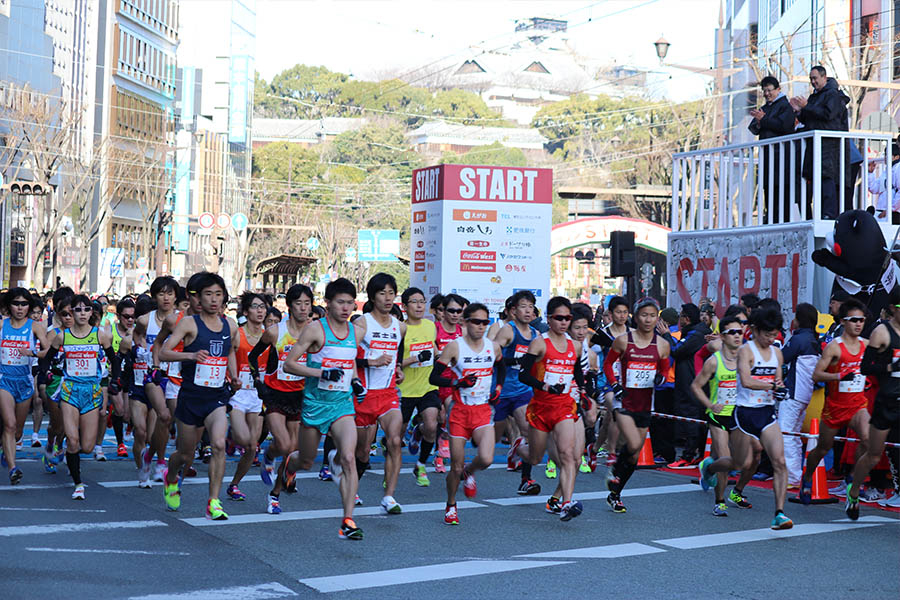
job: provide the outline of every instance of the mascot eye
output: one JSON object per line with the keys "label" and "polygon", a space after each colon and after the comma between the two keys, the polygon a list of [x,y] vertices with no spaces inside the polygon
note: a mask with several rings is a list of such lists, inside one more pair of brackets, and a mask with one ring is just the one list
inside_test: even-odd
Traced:
{"label": "mascot eye", "polygon": [[838,257],[840,257],[842,252],[841,247],[839,243],[835,242],[833,248],[833,254]]}

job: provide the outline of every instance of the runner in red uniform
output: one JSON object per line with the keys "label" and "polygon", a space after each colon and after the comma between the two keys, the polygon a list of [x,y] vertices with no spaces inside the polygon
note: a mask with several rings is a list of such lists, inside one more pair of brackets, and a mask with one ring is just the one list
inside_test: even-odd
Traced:
{"label": "runner in red uniform", "polygon": [[814,370],[813,377],[814,382],[825,382],[827,388],[819,435],[816,446],[808,455],[800,486],[799,499],[805,504],[811,503],[811,481],[813,473],[820,461],[833,446],[835,436],[841,428],[850,425],[861,440],[856,449],[855,462],[867,451],[869,433],[869,414],[867,408],[868,400],[865,394],[866,378],[860,371],[866,344],[860,337],[866,320],[864,305],[855,298],[850,298],[842,304],[838,316],[843,326],[843,333],[827,345]]}
{"label": "runner in red uniform", "polygon": [[[468,301],[464,298],[456,294],[448,294],[442,298],[440,313],[435,313],[441,317],[436,323],[436,344],[439,355],[450,342],[462,336],[463,332],[460,323],[463,310]],[[442,473],[447,472],[443,461],[450,458],[449,449],[449,440],[446,430],[438,435],[437,442],[438,450],[434,460],[435,472]],[[452,388],[438,388],[438,395],[442,403],[439,418],[439,423],[446,424],[447,405],[452,392]],[[449,369],[441,376],[445,378],[452,377]]]}
{"label": "runner in red uniform", "polygon": [[[615,339],[604,362],[604,372],[616,398],[622,405],[613,412],[620,434],[620,443],[616,462],[607,474],[608,504],[614,512],[625,513],[626,509],[620,498],[622,490],[633,473],[650,424],[654,386],[661,383],[669,366],[670,346],[666,340],[657,336],[655,329],[658,321],[659,305],[653,298],[644,298],[635,303],[634,312],[637,329]],[[625,381],[619,381],[614,366],[615,361],[621,361],[620,371]]]}

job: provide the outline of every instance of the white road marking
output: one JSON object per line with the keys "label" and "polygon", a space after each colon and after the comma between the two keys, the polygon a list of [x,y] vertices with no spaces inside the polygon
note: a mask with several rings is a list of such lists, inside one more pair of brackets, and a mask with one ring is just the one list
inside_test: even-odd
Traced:
{"label": "white road marking", "polygon": [[44,508],[22,507],[0,507],[0,510],[13,511],[23,511],[32,512],[36,511],[41,512],[66,512],[89,513],[104,513],[108,511],[101,509],[77,509],[55,508]]}
{"label": "white road marking", "polygon": [[[652,495],[697,491],[701,488],[695,484],[675,484],[677,485],[659,486],[640,488],[627,489],[622,498]],[[536,496],[515,496],[517,497],[486,499],[485,502],[504,506],[536,504],[542,504],[546,501],[544,497]],[[600,491],[596,492],[576,492],[573,499],[582,500],[590,500],[605,499],[609,493],[608,491]]]}
{"label": "white road marking", "polygon": [[[260,523],[276,523],[284,521],[303,520],[327,518],[340,518],[343,514],[343,509],[320,509],[315,510],[284,512],[278,515],[273,515],[265,513],[256,513],[240,515],[230,515],[228,520],[214,521],[203,518],[190,518],[182,519],[186,524],[198,527],[221,526]],[[445,502],[428,503],[403,505],[403,513],[442,511],[447,507]],[[357,507],[354,511],[354,516],[363,516],[384,515],[383,509],[379,506]],[[459,501],[458,509],[485,508],[488,506],[478,503],[465,501]]]}
{"label": "white road marking", "polygon": [[140,550],[104,549],[67,548],[28,547],[26,551],[39,552],[66,553],[88,553],[111,554],[144,555],[161,555],[184,556],[190,556],[189,552],[148,551]]}
{"label": "white road marking", "polygon": [[857,521],[846,518],[836,520],[833,522],[842,523],[858,523],[862,522],[875,523],[900,523],[900,519],[888,517],[872,515],[861,516]]}
{"label": "white road marking", "polygon": [[87,523],[71,523],[40,525],[32,525],[0,528],[0,537],[61,533],[123,529],[136,529],[152,527],[167,526],[164,522],[157,520],[146,520],[144,521],[122,521]]}
{"label": "white road marking", "polygon": [[621,544],[581,548],[520,555],[516,557],[527,558],[566,558],[570,559],[585,558],[616,558],[666,552],[666,550],[638,543],[626,543]]}
{"label": "white road marking", "polygon": [[219,600],[230,597],[238,598],[242,600],[261,600],[297,596],[295,592],[276,582],[248,586],[240,586],[175,593],[154,594],[142,596],[132,596],[127,600]]}
{"label": "white road marking", "polygon": [[74,489],[74,485],[70,483],[68,484],[29,484],[10,486],[6,486],[0,487],[0,492],[10,491],[27,490],[53,489],[58,488],[65,488]]}
{"label": "white road marking", "polygon": [[567,564],[565,561],[547,561],[474,560],[466,561],[362,573],[304,579],[298,581],[321,592],[331,592],[353,590],[458,578]]}
{"label": "white road marking", "polygon": [[768,528],[684,537],[659,540],[654,540],[654,543],[680,549],[690,549],[703,548],[742,543],[802,536],[841,531],[882,525],[883,523],[860,522],[855,524],[847,523],[820,523],[795,525],[792,529],[776,531]]}

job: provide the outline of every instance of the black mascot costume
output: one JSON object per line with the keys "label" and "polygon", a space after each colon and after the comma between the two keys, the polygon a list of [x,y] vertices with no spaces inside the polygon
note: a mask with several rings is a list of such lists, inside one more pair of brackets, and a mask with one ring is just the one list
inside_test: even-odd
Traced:
{"label": "black mascot costume", "polygon": [[[883,283],[887,272],[889,284],[895,268],[894,260],[888,261],[886,268],[885,263],[888,252],[884,236],[879,225],[871,213],[863,210],[852,210],[842,213],[835,221],[834,229],[826,238],[826,247],[813,252],[811,258],[818,265],[827,269],[836,275],[832,290],[842,289],[865,304],[873,317],[867,324],[867,332],[871,328],[873,321],[879,319],[881,309],[889,304],[888,295]],[[900,257],[900,252],[894,252],[894,259]]]}

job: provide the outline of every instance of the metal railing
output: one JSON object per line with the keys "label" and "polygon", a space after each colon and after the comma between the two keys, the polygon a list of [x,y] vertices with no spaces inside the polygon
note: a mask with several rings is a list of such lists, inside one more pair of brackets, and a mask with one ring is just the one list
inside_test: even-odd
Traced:
{"label": "metal railing", "polygon": [[[673,156],[671,228],[673,232],[755,226],[802,221],[822,222],[830,229],[833,217],[849,208],[864,209],[875,204],[875,197],[868,191],[870,178],[876,176],[867,169],[870,162],[879,162],[878,177],[887,176],[886,211],[875,216],[883,224],[891,223],[891,135],[883,134],[816,130],[749,143],[678,153]],[[836,212],[832,216],[822,214],[823,184],[836,186]],[[813,174],[810,179],[803,177],[804,160],[808,161],[806,175]],[[823,153],[826,160],[826,172],[823,177]],[[856,153],[852,151],[850,144],[855,145]]]}

